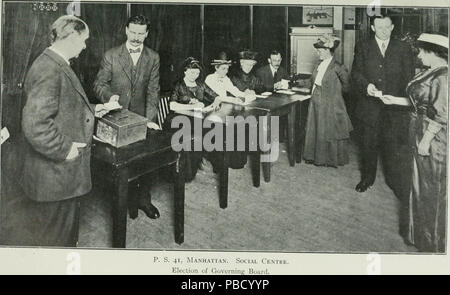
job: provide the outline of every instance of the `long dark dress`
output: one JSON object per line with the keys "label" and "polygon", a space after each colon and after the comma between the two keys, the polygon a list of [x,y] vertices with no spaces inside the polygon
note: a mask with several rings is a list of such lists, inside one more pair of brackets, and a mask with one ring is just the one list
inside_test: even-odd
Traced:
{"label": "long dark dress", "polygon": [[[192,99],[196,99],[201,102],[206,106],[210,105],[214,100],[217,94],[205,84],[201,82],[196,81],[196,86],[191,87],[186,85],[183,79],[176,84],[171,97],[171,101],[177,102],[183,104],[188,104]],[[192,146],[192,152],[186,153],[186,181],[192,181],[195,177],[198,170],[201,166],[203,155],[203,151],[194,151]],[[172,120],[175,115],[172,111],[166,119],[164,129],[170,129]]]}
{"label": "long dark dress", "polygon": [[[407,86],[407,91],[415,111],[412,114],[410,133],[413,146],[413,169],[412,188],[409,200],[405,204],[408,214],[407,228],[401,231],[406,241],[416,246],[420,251],[429,252],[444,252],[446,237],[446,187],[447,181],[446,177],[447,143],[448,67],[444,66],[417,74]],[[418,154],[418,145],[427,129],[436,134],[430,143],[430,156],[422,156]]]}
{"label": "long dark dress", "polygon": [[[336,167],[349,163],[348,149],[349,133],[353,128],[346,110],[345,104],[342,93],[348,89],[348,84],[349,76],[345,67],[337,63],[333,59],[328,66],[324,74],[321,86],[315,86],[310,99],[306,129],[304,153],[304,160],[319,166],[332,166]],[[317,68],[312,75],[311,81],[314,81],[317,74]]]}

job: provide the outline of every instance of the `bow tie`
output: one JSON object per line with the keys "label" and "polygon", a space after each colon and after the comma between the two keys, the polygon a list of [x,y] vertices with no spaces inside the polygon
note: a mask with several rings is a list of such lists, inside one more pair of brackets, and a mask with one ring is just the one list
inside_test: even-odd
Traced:
{"label": "bow tie", "polygon": [[134,50],[135,49],[129,49],[130,54],[136,53],[140,53],[141,52],[141,48],[140,47]]}

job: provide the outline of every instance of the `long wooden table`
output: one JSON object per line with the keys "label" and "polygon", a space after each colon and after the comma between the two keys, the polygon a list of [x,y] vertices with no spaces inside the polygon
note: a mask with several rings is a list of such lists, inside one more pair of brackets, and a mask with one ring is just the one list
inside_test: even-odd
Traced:
{"label": "long wooden table", "polygon": [[137,217],[137,203],[136,196],[128,195],[128,183],[146,174],[166,166],[175,166],[174,193],[175,221],[175,241],[179,244],[183,243],[184,239],[184,206],[185,198],[184,159],[184,152],[176,152],[172,149],[171,142],[172,133],[152,130],[147,130],[147,136],[145,141],[141,141],[121,148],[116,148],[102,142],[94,141],[92,148],[92,159],[91,163],[93,180],[99,179],[111,184],[114,191],[113,196],[113,247],[118,248],[126,248],[126,239],[127,211],[128,209],[131,217]]}

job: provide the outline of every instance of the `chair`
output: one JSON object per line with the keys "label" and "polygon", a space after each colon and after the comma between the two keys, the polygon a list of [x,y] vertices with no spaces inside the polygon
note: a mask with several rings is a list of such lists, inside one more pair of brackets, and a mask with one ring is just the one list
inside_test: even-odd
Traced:
{"label": "chair", "polygon": [[162,96],[159,101],[158,108],[158,124],[161,129],[163,129],[163,126],[165,121],[167,117],[170,112],[169,104],[170,98],[170,96]]}

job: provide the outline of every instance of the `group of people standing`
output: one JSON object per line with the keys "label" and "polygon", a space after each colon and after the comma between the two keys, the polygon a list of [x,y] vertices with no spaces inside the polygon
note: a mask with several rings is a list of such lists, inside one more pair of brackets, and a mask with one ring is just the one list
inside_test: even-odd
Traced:
{"label": "group of people standing", "polygon": [[[361,159],[361,179],[355,190],[362,193],[374,185],[378,155],[382,151],[386,181],[401,201],[400,230],[405,240],[423,251],[440,252],[445,250],[447,129],[447,99],[448,37],[435,34],[422,34],[418,40],[419,57],[428,69],[415,76],[412,51],[409,45],[391,38],[393,24],[389,16],[372,17],[371,28],[376,35],[373,39],[357,44],[351,73],[334,59],[334,53],[340,42],[338,38],[328,34],[320,37],[314,45],[321,61],[308,81],[298,81],[311,90],[311,96],[307,121],[304,154],[305,161],[316,165],[337,167],[349,163],[348,144],[353,127],[346,110],[344,94],[352,88],[358,93],[355,115],[359,119],[362,132]],[[24,191],[30,198],[29,219],[25,226],[29,226],[27,245],[76,246],[79,214],[79,197],[91,191],[90,158],[90,146],[92,141],[94,116],[100,117],[109,111],[103,103],[117,102],[123,107],[148,118],[148,128],[158,129],[156,122],[159,97],[159,54],[143,45],[149,30],[149,22],[145,16],[140,15],[129,18],[126,27],[127,42],[105,52],[94,85],[94,91],[102,104],[93,105],[89,102],[78,79],[70,67],[69,60],[78,56],[85,47],[85,41],[89,36],[89,29],[85,22],[74,16],[61,16],[52,26],[52,44],[34,62],[27,75],[25,86],[26,102],[23,112],[23,130],[26,141],[24,173],[21,182]],[[211,62],[214,72],[201,80],[204,70],[200,61],[192,57],[187,58],[183,65],[183,76],[174,87],[170,104],[171,110],[190,109],[208,106],[218,108],[224,97],[231,95],[247,101],[256,99],[257,94],[283,88],[282,79],[289,79],[288,73],[281,66],[282,56],[277,50],[268,55],[268,64],[253,72],[257,53],[250,50],[244,50],[239,53],[239,69],[227,77],[232,62],[223,51]],[[139,208],[150,218],[159,218],[159,211],[151,202],[150,187],[151,179],[139,178],[131,187],[132,193],[139,194]],[[246,162],[246,155],[241,153],[233,157],[232,168],[242,168]]]}
{"label": "group of people standing", "polygon": [[351,74],[333,59],[333,52],[339,44],[338,38],[328,35],[321,37],[314,45],[318,50],[320,63],[307,84],[312,90],[307,121],[304,157],[305,161],[321,166],[331,166],[335,167],[348,163],[347,144],[353,127],[347,114],[343,94],[352,88],[357,97],[354,115],[357,119],[360,135],[361,181],[356,185],[355,190],[362,193],[366,191],[374,184],[376,176],[378,157],[382,157],[386,182],[400,201],[399,220],[399,232],[407,244],[414,245],[418,250],[428,252],[444,252],[446,236],[447,136],[448,81],[448,37],[440,34],[422,33],[414,45],[419,50],[418,58],[426,69],[415,74],[414,56],[410,44],[391,38],[394,26],[390,17],[386,15],[379,15],[371,18],[371,28],[375,36],[356,45]]}

